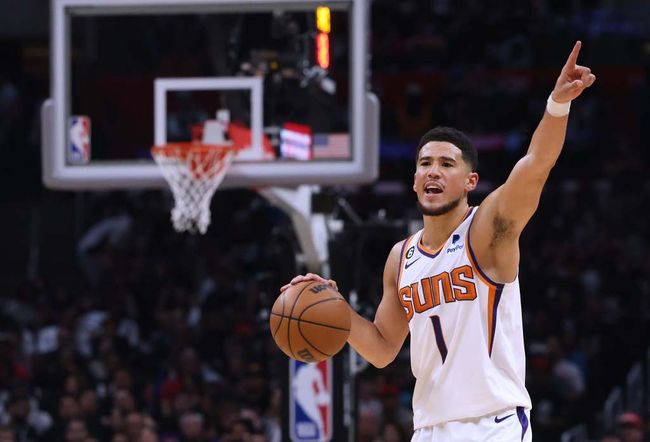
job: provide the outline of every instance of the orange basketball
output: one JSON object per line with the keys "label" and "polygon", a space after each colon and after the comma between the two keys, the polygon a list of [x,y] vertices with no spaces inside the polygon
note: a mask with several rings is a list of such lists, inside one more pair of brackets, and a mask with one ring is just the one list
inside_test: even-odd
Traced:
{"label": "orange basketball", "polygon": [[317,362],[331,357],[341,350],[345,344],[349,335],[351,321],[349,307],[343,296],[327,284],[311,281],[306,281],[292,286],[280,295],[274,303],[270,316],[270,331],[278,347],[291,358],[305,362]]}

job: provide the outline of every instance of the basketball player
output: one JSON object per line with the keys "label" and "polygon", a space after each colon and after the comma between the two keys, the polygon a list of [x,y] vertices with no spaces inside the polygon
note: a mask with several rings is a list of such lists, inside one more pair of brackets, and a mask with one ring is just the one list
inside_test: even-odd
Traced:
{"label": "basketball player", "polygon": [[[452,128],[436,128],[426,133],[419,143],[413,187],[424,222],[424,228],[393,247],[386,261],[383,280],[384,292],[373,323],[353,312],[348,343],[376,367],[384,367],[395,359],[409,331],[411,335],[411,366],[416,380],[413,403],[415,433],[412,440],[417,442],[444,441],[531,441],[532,437],[529,422],[530,399],[525,386],[525,359],[518,273],[520,254],[518,244],[520,234],[536,210],[544,184],[562,149],[566,132],[570,103],[596,80],[590,69],[576,64],[582,42],[577,41],[548,99],[546,110],[533,136],[527,153],[515,166],[504,184],[488,195],[478,208],[468,206],[467,194],[478,186],[477,153],[465,135]],[[298,276],[282,288],[307,280],[325,281],[336,288],[335,282],[312,274]]]}

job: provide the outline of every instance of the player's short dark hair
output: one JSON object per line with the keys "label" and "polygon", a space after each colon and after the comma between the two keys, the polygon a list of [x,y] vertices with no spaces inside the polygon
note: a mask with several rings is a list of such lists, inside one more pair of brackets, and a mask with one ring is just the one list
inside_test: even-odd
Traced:
{"label": "player's short dark hair", "polygon": [[462,152],[462,158],[470,167],[470,168],[474,173],[477,169],[478,165],[478,154],[476,149],[471,142],[468,136],[459,130],[451,127],[437,126],[424,134],[419,142],[416,155],[416,161],[422,147],[428,143],[434,141],[444,141],[452,144],[459,148]]}

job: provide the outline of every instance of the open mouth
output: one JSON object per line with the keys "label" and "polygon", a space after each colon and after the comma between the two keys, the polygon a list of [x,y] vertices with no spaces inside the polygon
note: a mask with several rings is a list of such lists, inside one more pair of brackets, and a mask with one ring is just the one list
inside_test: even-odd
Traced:
{"label": "open mouth", "polygon": [[433,195],[440,194],[444,191],[441,188],[436,185],[427,185],[425,188],[425,194],[428,195]]}

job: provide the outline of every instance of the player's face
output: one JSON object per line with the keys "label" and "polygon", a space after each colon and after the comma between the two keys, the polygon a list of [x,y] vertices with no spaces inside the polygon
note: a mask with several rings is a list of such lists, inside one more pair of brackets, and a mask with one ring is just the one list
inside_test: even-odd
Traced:
{"label": "player's face", "polygon": [[419,208],[424,215],[433,216],[441,215],[450,211],[454,208],[466,197],[468,192],[474,189],[478,181],[478,174],[472,172],[469,166],[463,159],[461,150],[451,143],[442,141],[433,141],[424,145],[419,152],[414,179],[414,190],[417,194]]}

